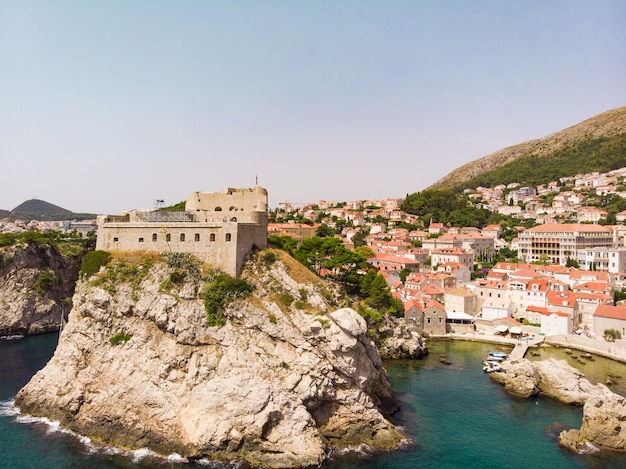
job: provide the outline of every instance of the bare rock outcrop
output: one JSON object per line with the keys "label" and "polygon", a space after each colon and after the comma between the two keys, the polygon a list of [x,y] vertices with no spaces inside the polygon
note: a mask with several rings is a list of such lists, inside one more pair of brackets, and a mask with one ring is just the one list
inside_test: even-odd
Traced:
{"label": "bare rock outcrop", "polygon": [[428,354],[426,343],[422,335],[409,327],[404,319],[400,318],[388,317],[379,329],[377,344],[379,352],[382,358],[386,360],[399,359],[412,359],[421,358]]}
{"label": "bare rock outcrop", "polygon": [[579,370],[572,367],[565,361],[552,358],[547,360],[535,361],[523,359],[504,364],[502,372],[493,373],[489,375],[492,380],[504,385],[505,389],[508,393],[517,397],[527,398],[541,393],[566,404],[583,405],[591,395],[599,392],[599,387],[590,383]]}
{"label": "bare rock outcrop", "polygon": [[566,361],[553,359],[533,362],[526,359],[505,363],[503,372],[496,372],[489,375],[492,380],[504,385],[506,391],[514,396],[526,398],[540,393],[564,403],[583,406],[583,420],[581,428],[563,431],[559,437],[559,443],[570,450],[581,452],[599,449],[626,450],[626,399],[612,392],[605,386],[601,384],[594,385],[588,381],[580,371],[570,366]]}
{"label": "bare rock outcrop", "polygon": [[612,392],[605,388],[606,392],[594,395],[587,400],[583,408],[583,419],[581,428],[564,431],[559,435],[559,444],[575,452],[585,452],[597,449],[626,450],[626,399]]}
{"label": "bare rock outcrop", "polygon": [[65,257],[48,244],[22,244],[0,248],[0,336],[29,335],[54,331],[59,329],[62,312],[69,313],[70,303],[80,268],[81,256]]}
{"label": "bare rock outcrop", "polygon": [[[225,309],[226,325],[208,328],[200,281],[188,278],[181,284],[172,281],[181,278],[163,263],[136,267],[128,281],[121,283],[112,266],[87,282],[78,282],[72,312],[52,360],[16,395],[16,403],[24,413],[58,420],[64,427],[102,442],[126,448],[148,447],[162,454],[177,453],[183,457],[241,460],[263,467],[303,467],[321,464],[330,448],[365,444],[380,448],[394,448],[404,439],[389,418],[396,406],[382,361],[374,345],[366,336],[366,322],[355,311],[345,308],[336,310],[327,301],[337,293],[290,258],[277,252],[278,260],[269,264],[258,258],[248,263],[242,275],[257,287],[252,296],[232,303]],[[115,284],[107,283],[113,276],[119,280]]]}

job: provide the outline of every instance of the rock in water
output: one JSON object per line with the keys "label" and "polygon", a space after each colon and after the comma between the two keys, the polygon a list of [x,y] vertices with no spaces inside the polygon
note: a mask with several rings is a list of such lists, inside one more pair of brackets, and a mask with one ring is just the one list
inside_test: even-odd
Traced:
{"label": "rock in water", "polygon": [[561,432],[558,443],[571,450],[581,452],[599,449],[626,450],[626,399],[612,392],[602,384],[592,385],[580,371],[572,367],[563,360],[551,359],[537,362],[521,359],[504,365],[505,371],[500,373],[493,373],[489,375],[491,379],[504,385],[506,391],[518,397],[529,397],[540,392],[563,403],[583,406],[583,421],[580,430],[574,429]]}
{"label": "rock in water", "polygon": [[201,282],[182,272],[186,282],[178,283],[182,276],[162,262],[136,267],[127,278],[120,273],[131,267],[110,265],[104,272],[78,284],[70,317],[53,358],[18,394],[15,400],[22,412],[59,421],[62,426],[105,443],[127,448],[147,447],[162,454],[177,453],[185,457],[242,460],[263,467],[303,467],[322,463],[329,448],[365,444],[380,448],[394,448],[404,439],[388,418],[396,406],[378,351],[366,336],[366,322],[355,311],[346,308],[331,312],[327,299],[333,295],[330,287],[283,253],[276,253],[279,260],[270,264],[259,259],[247,263],[243,276],[257,287],[252,296],[232,303],[225,310],[227,321],[223,327],[209,327],[201,294]]}

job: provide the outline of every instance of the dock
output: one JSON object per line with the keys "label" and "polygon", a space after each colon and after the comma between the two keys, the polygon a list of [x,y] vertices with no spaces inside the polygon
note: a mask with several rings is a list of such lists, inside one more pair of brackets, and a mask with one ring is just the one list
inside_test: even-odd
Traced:
{"label": "dock", "polygon": [[509,355],[509,360],[511,361],[523,358],[527,352],[528,348],[536,346],[544,342],[545,338],[546,337],[542,336],[538,338],[534,338],[531,340],[523,340],[518,342],[515,346],[513,350]]}

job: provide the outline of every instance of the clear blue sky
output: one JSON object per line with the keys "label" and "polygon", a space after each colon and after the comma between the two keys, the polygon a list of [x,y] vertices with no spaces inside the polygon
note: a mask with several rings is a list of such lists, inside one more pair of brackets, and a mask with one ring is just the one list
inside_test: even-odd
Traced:
{"label": "clear blue sky", "polygon": [[626,105],[626,0],[593,0],[485,1],[475,0],[401,1],[333,0],[167,1],[151,0],[0,0],[0,208],[9,209],[35,197],[77,212],[115,213],[131,208],[151,208],[157,197],[171,204],[184,200],[190,192],[254,186],[256,176],[269,193],[272,208],[282,201],[299,202],[397,197],[421,190],[463,164],[504,147],[548,135],[607,110]]}

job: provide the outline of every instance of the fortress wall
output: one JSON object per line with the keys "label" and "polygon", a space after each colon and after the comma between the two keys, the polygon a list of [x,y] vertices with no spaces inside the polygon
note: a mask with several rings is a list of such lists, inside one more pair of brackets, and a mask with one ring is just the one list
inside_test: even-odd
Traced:
{"label": "fortress wall", "polygon": [[259,186],[251,189],[227,189],[221,192],[207,193],[195,192],[187,198],[185,212],[194,214],[188,219],[193,221],[141,221],[141,213],[132,211],[118,216],[99,216],[96,249],[108,251],[130,251],[183,252],[195,255],[203,261],[232,275],[239,276],[246,256],[255,247],[264,248],[267,244],[267,191]]}
{"label": "fortress wall", "polygon": [[128,251],[185,252],[196,256],[205,262],[230,274],[235,276],[239,274],[245,257],[253,245],[265,247],[267,236],[262,236],[263,228],[259,225],[250,225],[235,223],[209,224],[200,223],[172,224],[142,223],[109,223],[99,227],[96,249],[110,251]]}

